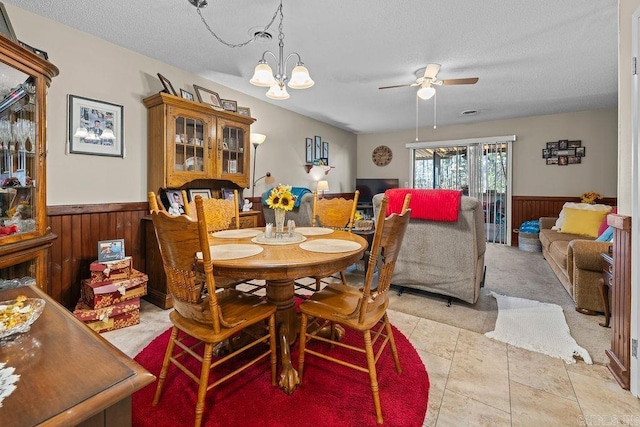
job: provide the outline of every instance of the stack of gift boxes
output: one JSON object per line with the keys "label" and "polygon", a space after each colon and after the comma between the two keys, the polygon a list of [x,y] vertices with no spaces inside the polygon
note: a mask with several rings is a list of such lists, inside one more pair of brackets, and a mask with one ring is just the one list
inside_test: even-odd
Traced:
{"label": "stack of gift boxes", "polygon": [[139,324],[140,297],[146,295],[148,279],[147,275],[132,268],[132,257],[127,257],[121,260],[101,262],[96,261],[90,264],[91,277],[81,281],[81,297],[74,311],[76,317],[96,332],[104,332]]}

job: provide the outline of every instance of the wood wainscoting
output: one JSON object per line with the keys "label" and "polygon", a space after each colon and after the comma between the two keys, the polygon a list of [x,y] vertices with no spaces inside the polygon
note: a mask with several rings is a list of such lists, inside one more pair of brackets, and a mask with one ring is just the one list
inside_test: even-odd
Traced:
{"label": "wood wainscoting", "polygon": [[[512,246],[518,246],[517,234],[516,231],[524,221],[536,220],[542,217],[557,217],[562,209],[565,202],[580,202],[580,197],[558,197],[536,196],[512,196]],[[613,206],[617,206],[617,198],[603,198],[599,203]]]}
{"label": "wood wainscoting", "polygon": [[97,259],[97,242],[101,240],[125,239],[125,253],[133,258],[134,268],[145,272],[145,258],[140,219],[149,213],[148,202],[144,202],[49,206],[47,209],[48,223],[53,233],[57,235],[49,252],[48,263],[48,282],[45,291],[55,300],[72,311],[80,296],[80,280],[89,277],[89,264]]}

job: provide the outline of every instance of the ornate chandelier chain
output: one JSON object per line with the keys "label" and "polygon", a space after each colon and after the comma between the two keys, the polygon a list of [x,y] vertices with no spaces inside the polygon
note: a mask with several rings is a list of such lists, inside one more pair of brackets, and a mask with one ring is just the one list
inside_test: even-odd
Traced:
{"label": "ornate chandelier chain", "polygon": [[[204,25],[211,35],[221,43],[228,47],[232,48],[236,48],[243,47],[256,40],[254,35],[248,40],[244,42],[235,44],[226,41],[216,34],[208,24],[202,15],[201,11],[200,2],[191,3],[196,6],[198,14]],[[270,21],[264,28],[262,32],[267,32],[275,21],[279,12],[281,17],[279,29],[280,33],[279,38],[281,41],[283,37],[282,30],[282,0],[274,13]]]}

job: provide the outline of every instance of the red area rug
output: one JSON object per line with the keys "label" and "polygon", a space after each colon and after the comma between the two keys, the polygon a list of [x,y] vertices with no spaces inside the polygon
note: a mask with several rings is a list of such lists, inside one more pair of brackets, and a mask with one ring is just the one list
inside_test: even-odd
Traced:
{"label": "red area rug", "polygon": [[[376,426],[375,413],[368,375],[309,355],[305,359],[305,370],[302,384],[290,396],[271,384],[268,360],[262,361],[211,391],[207,395],[202,426],[262,426],[266,427],[293,426],[335,427],[340,426]],[[422,426],[427,408],[429,381],[425,367],[415,349],[403,334],[394,327],[394,334],[403,372],[396,373],[389,349],[385,349],[378,362],[378,380],[385,426]],[[198,386],[175,367],[171,365],[159,404],[155,407],[151,405],[155,391],[156,381],[133,395],[133,425],[139,427],[187,426],[193,424]],[[157,377],[160,371],[163,357],[170,334],[170,328],[153,341],[134,359]],[[354,352],[335,347],[331,349],[324,344],[313,342],[314,347],[341,357]],[[361,335],[348,330],[343,342],[360,345]],[[297,369],[297,341],[292,350],[294,365]],[[364,356],[357,355],[348,359],[364,364]],[[218,376],[215,372],[210,377]]]}

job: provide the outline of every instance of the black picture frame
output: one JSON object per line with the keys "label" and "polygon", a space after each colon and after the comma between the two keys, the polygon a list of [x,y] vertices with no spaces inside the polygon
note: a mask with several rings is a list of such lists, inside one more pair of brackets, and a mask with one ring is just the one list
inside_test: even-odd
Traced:
{"label": "black picture frame", "polygon": [[221,99],[221,103],[222,107],[225,111],[237,112],[237,101],[225,99]]}
{"label": "black picture frame", "polygon": [[549,149],[558,149],[558,142],[556,141],[554,142],[548,142],[546,143],[546,147]]}
{"label": "black picture frame", "polygon": [[182,89],[180,89],[181,97],[189,100],[194,101],[194,95],[191,93]]}
{"label": "black picture frame", "polygon": [[188,203],[183,197],[181,189],[173,188],[168,188],[160,190],[160,199],[164,206],[166,211],[170,213],[171,205],[171,201],[178,203],[178,208],[181,214],[185,214],[185,203]]}
{"label": "black picture frame", "polygon": [[551,156],[551,149],[547,148],[543,148],[542,151],[542,158],[545,159],[550,158]]}
{"label": "black picture frame", "polygon": [[98,246],[98,262],[105,262],[112,261],[121,260],[125,258],[125,244],[124,239],[115,239],[109,240],[98,241],[97,248]]}
{"label": "black picture frame", "polygon": [[323,141],[322,156],[320,157],[327,159],[328,161],[329,155],[329,142],[327,141]]}
{"label": "black picture frame", "polygon": [[193,87],[199,102],[209,105],[215,109],[219,110],[223,109],[221,100],[217,92],[212,91],[201,86],[194,84]]}
{"label": "black picture frame", "polygon": [[162,84],[164,88],[164,92],[165,92],[172,95],[177,96],[177,94],[171,83],[166,77],[159,73],[157,73],[157,75]]}
{"label": "black picture frame", "polygon": [[0,2],[0,12],[1,16],[0,23],[0,32],[5,36],[15,42],[19,42],[18,41],[3,3]]}
{"label": "black picture frame", "polygon": [[204,199],[211,199],[212,195],[211,190],[207,188],[202,188],[204,189],[188,189],[188,193],[189,201],[193,201],[197,195],[199,195]]}
{"label": "black picture frame", "polygon": [[306,150],[305,161],[308,164],[312,164],[314,159],[313,156],[313,142],[312,138],[306,138],[305,141],[306,144],[305,149]]}
{"label": "black picture frame", "polygon": [[558,149],[560,150],[564,150],[568,149],[568,140],[559,140],[558,143]]}
{"label": "black picture frame", "polygon": [[322,138],[319,136],[315,136],[314,149],[314,160],[320,159],[322,156]]}
{"label": "black picture frame", "polygon": [[568,148],[576,148],[581,147],[581,140],[572,140],[568,141]]}
{"label": "black picture frame", "polygon": [[585,157],[586,153],[586,147],[582,147],[576,147],[575,152],[575,156],[579,158],[581,157]]}
{"label": "black picture frame", "polygon": [[[83,154],[116,157],[124,158],[124,106],[112,103],[73,95],[68,95],[68,134],[69,154]],[[106,131],[111,130],[111,135]]]}
{"label": "black picture frame", "polygon": [[558,165],[563,166],[565,166],[569,164],[568,158],[570,157],[568,156],[558,156]]}

